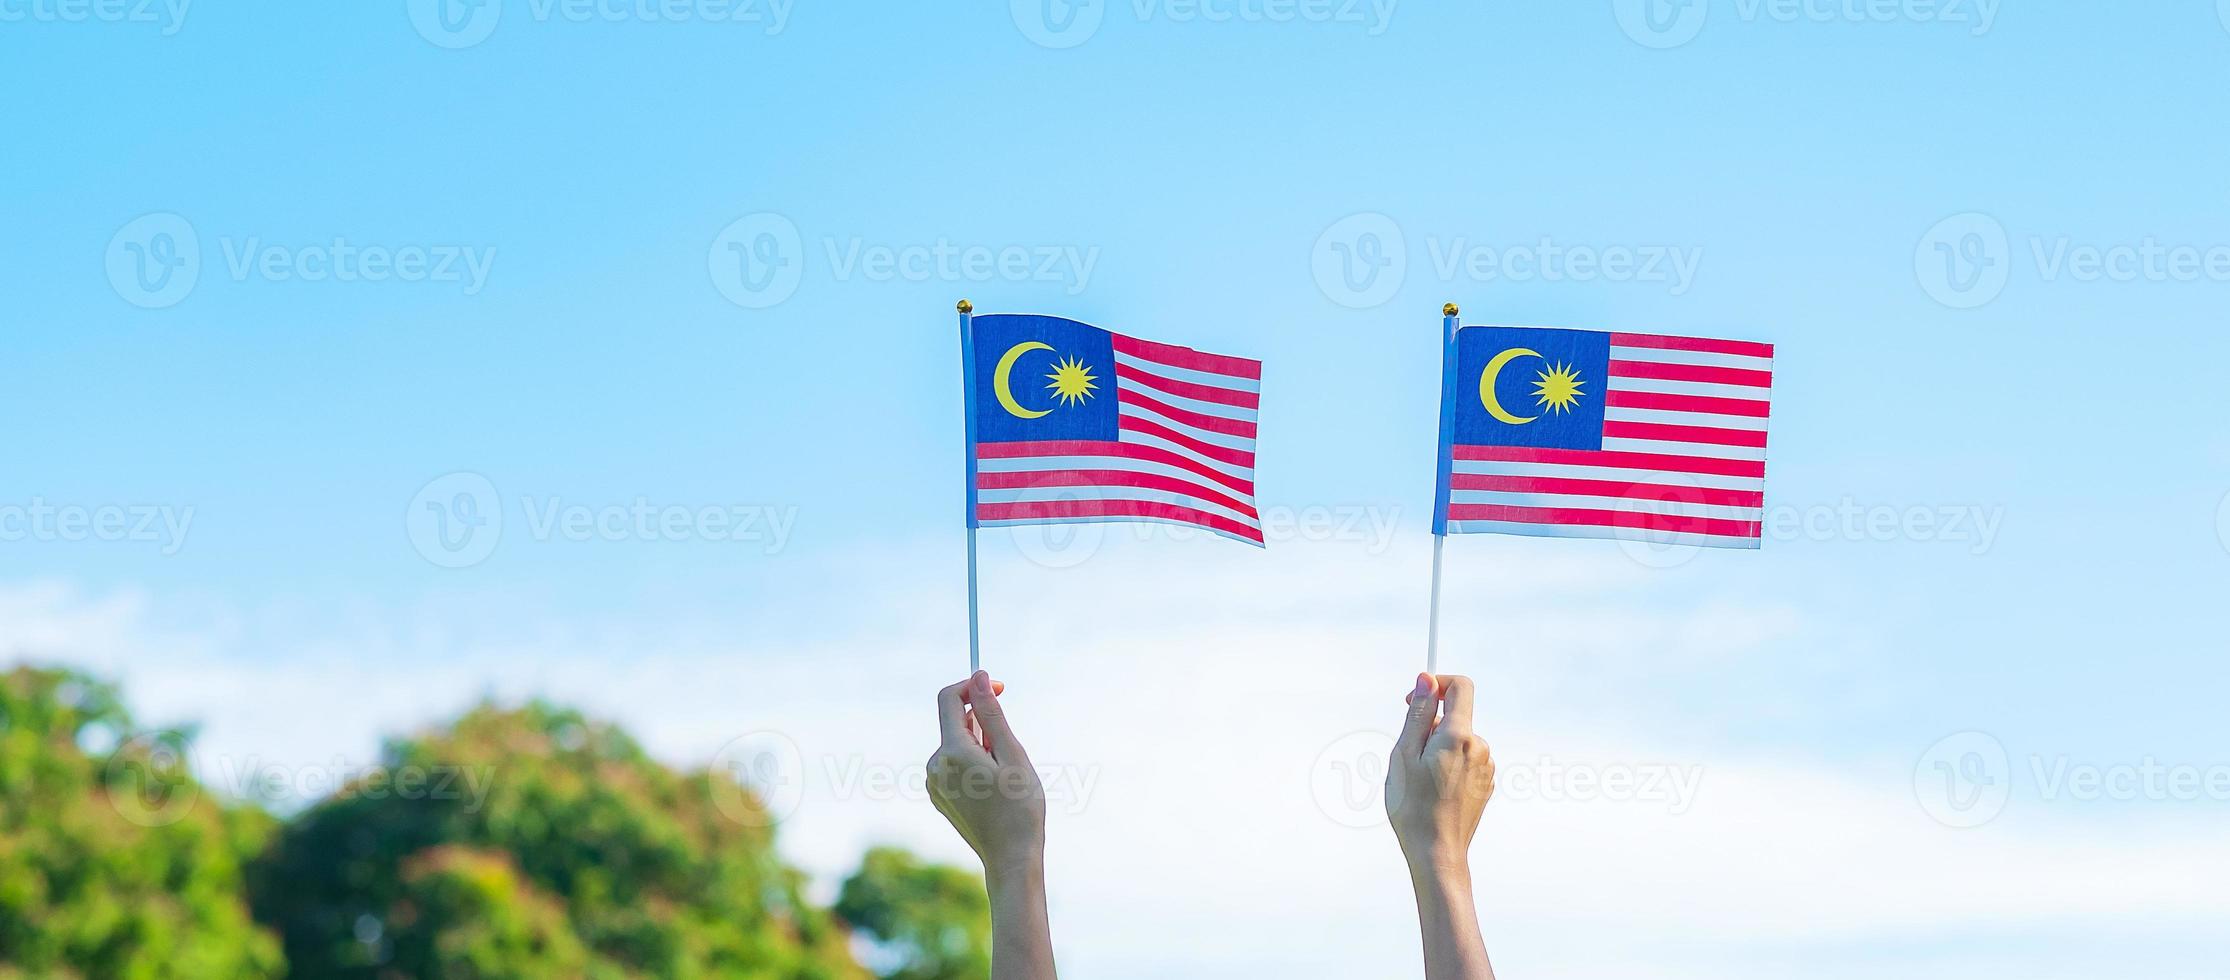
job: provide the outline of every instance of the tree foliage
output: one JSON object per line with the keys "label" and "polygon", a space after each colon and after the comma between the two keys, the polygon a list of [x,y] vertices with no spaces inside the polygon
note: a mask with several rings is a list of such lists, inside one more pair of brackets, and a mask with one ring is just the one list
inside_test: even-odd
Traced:
{"label": "tree foliage", "polygon": [[190,735],[137,736],[114,688],[74,673],[23,669],[0,675],[0,980],[124,980],[301,978],[353,980],[583,978],[587,980],[866,980],[854,953],[854,929],[875,941],[860,951],[893,961],[888,977],[915,980],[988,976],[989,919],[981,882],[973,873],[926,864],[894,848],[872,850],[832,911],[806,899],[807,877],[776,854],[771,814],[735,779],[713,771],[677,772],[657,763],[619,729],[551,705],[479,706],[446,728],[388,742],[380,766],[287,821],[202,791],[186,761]]}
{"label": "tree foliage", "polygon": [[885,980],[961,980],[989,976],[990,925],[988,897],[981,877],[954,867],[925,864],[904,850],[879,846],[866,853],[861,869],[844,882],[835,910],[839,916],[879,942],[898,961],[895,968],[882,974]]}
{"label": "tree foliage", "polygon": [[132,722],[113,688],[69,671],[20,667],[0,676],[0,977],[132,978],[263,978],[282,974],[278,943],[251,920],[242,889],[242,861],[260,845],[272,822],[258,811],[226,808],[202,792],[184,762],[191,739],[183,734],[131,738]]}

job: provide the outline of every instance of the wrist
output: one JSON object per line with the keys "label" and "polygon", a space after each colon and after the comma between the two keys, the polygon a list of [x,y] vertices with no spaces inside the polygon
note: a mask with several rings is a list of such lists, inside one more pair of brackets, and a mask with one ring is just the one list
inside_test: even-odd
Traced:
{"label": "wrist", "polygon": [[1009,888],[1042,883],[1044,876],[1044,862],[1042,845],[1019,849],[1014,854],[988,855],[984,857],[984,869],[987,886],[994,892]]}
{"label": "wrist", "polygon": [[1459,883],[1464,887],[1469,888],[1471,873],[1467,849],[1434,846],[1404,851],[1413,881],[1420,886],[1430,882]]}

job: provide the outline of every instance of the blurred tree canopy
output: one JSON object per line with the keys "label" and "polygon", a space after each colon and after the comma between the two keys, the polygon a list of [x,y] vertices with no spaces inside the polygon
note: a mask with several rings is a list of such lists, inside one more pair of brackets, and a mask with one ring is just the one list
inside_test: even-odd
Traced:
{"label": "blurred tree canopy", "polygon": [[951,867],[925,864],[904,850],[879,846],[868,852],[859,871],[845,881],[835,908],[838,915],[881,943],[900,964],[883,976],[888,980],[961,980],[989,976],[990,916],[988,896],[980,876]]}
{"label": "blurred tree canopy", "polygon": [[989,913],[980,876],[882,847],[870,852],[832,910],[806,898],[807,877],[778,857],[769,813],[752,793],[726,774],[668,770],[619,729],[554,705],[480,706],[444,729],[388,742],[380,764],[287,822],[205,792],[191,777],[187,736],[136,737],[115,689],[72,672],[19,669],[0,682],[0,980],[39,978],[504,978],[749,978],[753,980],[865,980],[855,950],[884,965],[891,980],[987,977]]}
{"label": "blurred tree canopy", "polygon": [[225,808],[202,792],[185,765],[187,735],[132,738],[132,722],[113,688],[71,672],[20,667],[0,676],[0,978],[266,978],[283,974],[278,941],[252,921],[242,887],[242,861],[259,847],[273,822],[259,811]]}

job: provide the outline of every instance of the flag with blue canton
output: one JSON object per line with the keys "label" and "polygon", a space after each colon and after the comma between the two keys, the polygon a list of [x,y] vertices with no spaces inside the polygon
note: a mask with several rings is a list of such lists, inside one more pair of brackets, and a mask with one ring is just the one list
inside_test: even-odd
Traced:
{"label": "flag with blue canton", "polygon": [[1261,362],[1131,338],[1073,320],[1043,315],[987,314],[969,318],[964,359],[969,451],[969,527],[1141,520],[1190,525],[1261,546],[1264,538],[1254,500],[1254,468]]}
{"label": "flag with blue canton", "polygon": [[1770,344],[1644,334],[1530,327],[1468,326],[1457,329],[1445,355],[1435,533],[1504,533],[1541,536],[1602,537],[1732,548],[1757,548],[1761,542],[1773,348]]}

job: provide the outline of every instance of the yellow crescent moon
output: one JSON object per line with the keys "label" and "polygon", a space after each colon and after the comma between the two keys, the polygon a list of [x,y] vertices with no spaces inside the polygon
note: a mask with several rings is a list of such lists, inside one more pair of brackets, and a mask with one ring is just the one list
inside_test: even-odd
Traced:
{"label": "yellow crescent moon", "polygon": [[1480,397],[1485,408],[1493,417],[1507,424],[1516,425],[1528,423],[1538,417],[1518,417],[1508,412],[1498,403],[1495,393],[1495,386],[1499,373],[1510,361],[1523,356],[1541,357],[1540,353],[1524,348],[1513,348],[1497,354],[1485,367],[1479,383]]}
{"label": "yellow crescent moon", "polygon": [[1030,410],[1021,406],[1014,397],[1010,387],[1010,375],[1015,364],[1023,354],[1036,350],[1054,350],[1050,345],[1035,340],[1017,344],[1006,351],[997,364],[993,379],[994,393],[1003,408],[1015,417],[1026,419],[1038,418],[1049,414],[1050,410]]}

